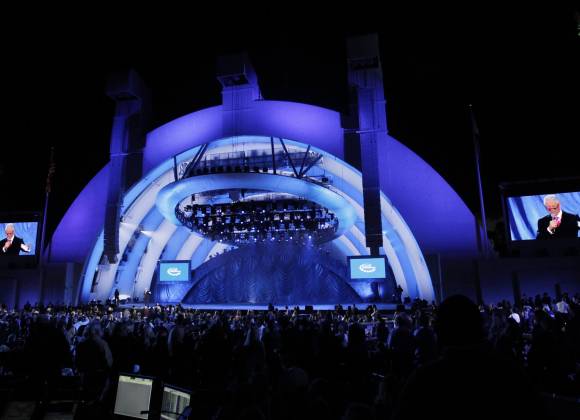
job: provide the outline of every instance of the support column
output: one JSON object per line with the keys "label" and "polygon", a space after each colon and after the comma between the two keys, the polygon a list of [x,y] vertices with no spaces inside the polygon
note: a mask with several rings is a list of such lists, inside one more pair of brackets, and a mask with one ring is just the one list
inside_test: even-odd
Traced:
{"label": "support column", "polygon": [[348,62],[348,79],[351,90],[351,108],[358,117],[358,121],[353,120],[356,129],[346,132],[345,144],[356,142],[354,137],[358,136],[360,143],[360,161],[363,180],[363,189],[366,244],[370,251],[370,255],[377,256],[382,245],[382,228],[380,194],[380,186],[377,142],[386,141],[386,113],[377,34],[351,38],[347,40]]}
{"label": "support column", "polygon": [[119,250],[119,227],[122,199],[125,192],[133,183],[142,177],[142,160],[148,120],[150,112],[150,93],[142,80],[134,70],[113,74],[108,82],[107,94],[116,104],[110,144],[110,167],[104,230],[104,253],[110,263],[117,262]]}
{"label": "support column", "polygon": [[235,136],[243,131],[243,125],[245,120],[244,115],[250,111],[253,106],[254,101],[261,99],[257,76],[246,53],[222,56],[218,58],[217,69],[217,77],[222,86],[223,133],[224,137]]}

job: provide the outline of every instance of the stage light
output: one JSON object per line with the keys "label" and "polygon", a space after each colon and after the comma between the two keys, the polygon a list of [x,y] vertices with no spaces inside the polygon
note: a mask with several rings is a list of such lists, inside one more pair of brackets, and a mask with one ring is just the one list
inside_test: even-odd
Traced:
{"label": "stage light", "polygon": [[[330,239],[334,234],[338,225],[338,220],[334,220],[334,214],[317,204],[300,198],[277,198],[269,195],[256,199],[255,194],[246,194],[250,199],[217,204],[189,205],[176,208],[176,217],[186,226],[204,236],[209,236],[214,240],[224,243],[239,245],[257,242],[258,239],[281,242],[296,241],[301,239],[301,235],[294,235],[299,231],[309,235],[309,240],[316,238],[316,242],[323,242]],[[316,215],[315,219],[304,224],[304,214],[311,214]],[[239,199],[241,195],[239,191],[230,191],[226,194],[231,198],[235,197]],[[301,221],[299,226],[295,222]]]}

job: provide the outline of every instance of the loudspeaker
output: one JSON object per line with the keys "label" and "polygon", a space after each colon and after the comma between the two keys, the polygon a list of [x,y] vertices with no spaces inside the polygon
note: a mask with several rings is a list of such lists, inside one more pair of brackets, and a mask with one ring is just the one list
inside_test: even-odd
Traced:
{"label": "loudspeaker", "polygon": [[313,305],[306,305],[305,308],[305,313],[310,314],[312,314],[314,312]]}

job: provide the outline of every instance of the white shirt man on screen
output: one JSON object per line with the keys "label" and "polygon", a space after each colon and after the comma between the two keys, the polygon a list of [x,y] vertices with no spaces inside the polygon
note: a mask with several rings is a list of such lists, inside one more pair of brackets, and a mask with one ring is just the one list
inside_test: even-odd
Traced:
{"label": "white shirt man on screen", "polygon": [[21,250],[28,253],[31,249],[30,246],[25,244],[23,240],[15,235],[15,229],[13,223],[8,223],[5,228],[5,232],[6,238],[0,241],[0,247],[1,251],[0,255],[19,255]]}
{"label": "white shirt man on screen", "polygon": [[580,225],[580,219],[578,215],[568,213],[562,210],[561,207],[560,201],[556,195],[548,195],[544,197],[543,203],[549,214],[539,219],[538,224],[537,239],[566,238],[577,238]]}

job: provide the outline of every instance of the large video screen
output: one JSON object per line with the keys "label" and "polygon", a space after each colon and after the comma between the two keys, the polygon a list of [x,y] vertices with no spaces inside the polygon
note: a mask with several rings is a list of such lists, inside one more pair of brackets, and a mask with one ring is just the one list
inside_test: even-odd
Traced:
{"label": "large video screen", "polygon": [[540,239],[573,239],[579,237],[580,219],[580,191],[572,191],[531,195],[511,196],[506,197],[509,234],[512,241],[522,241]]}
{"label": "large video screen", "polygon": [[349,262],[350,278],[353,279],[382,279],[386,278],[386,257],[348,257]]}
{"label": "large video screen", "polygon": [[159,281],[162,282],[189,281],[190,279],[190,260],[184,261],[159,261]]}
{"label": "large video screen", "polygon": [[38,253],[37,244],[39,225],[38,221],[18,221],[8,218],[0,220],[0,256],[34,256]]}

